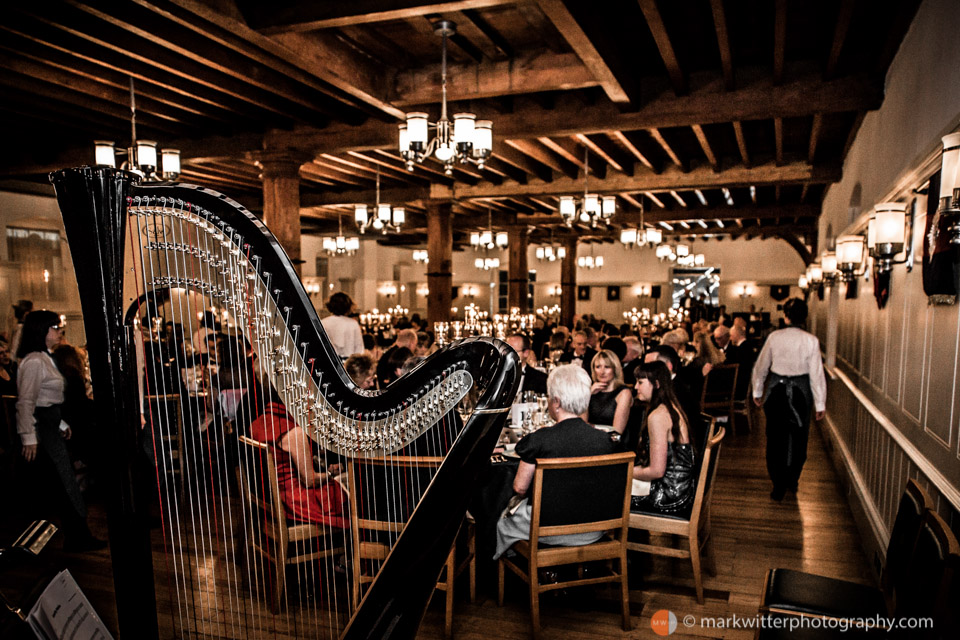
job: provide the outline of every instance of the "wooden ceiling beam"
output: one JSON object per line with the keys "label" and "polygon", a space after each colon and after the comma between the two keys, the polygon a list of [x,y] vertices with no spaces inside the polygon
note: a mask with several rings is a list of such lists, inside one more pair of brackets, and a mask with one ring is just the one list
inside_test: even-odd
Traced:
{"label": "wooden ceiling beam", "polygon": [[787,30],[787,0],[776,0],[775,6],[774,29],[773,68],[773,84],[780,85],[783,79]]}
{"label": "wooden ceiling beam", "polygon": [[[484,60],[475,64],[448,64],[447,92],[449,101],[459,101],[548,91],[582,89],[600,84],[575,55],[570,53],[558,54],[543,51],[529,52],[508,60]],[[439,79],[441,75],[441,64],[427,66],[399,72],[396,77],[391,97],[393,105],[402,106],[438,103],[440,99]]]}
{"label": "wooden ceiling beam", "polygon": [[685,170],[685,165],[661,133],[658,128],[650,128],[648,131],[651,136],[661,147],[673,163],[676,166],[682,170]]}
{"label": "wooden ceiling beam", "polygon": [[631,99],[611,68],[576,19],[562,0],[536,0],[538,6],[565,39],[596,80],[600,83],[609,99],[615,103],[629,103]]}
{"label": "wooden ceiling beam", "polygon": [[[499,116],[494,120],[495,147],[503,139],[566,136],[667,127],[687,126],[782,117],[801,117],[819,113],[870,110],[878,108],[882,100],[882,83],[859,76],[824,82],[817,76],[809,76],[777,87],[759,83],[729,92],[695,93],[685,97],[661,96],[635,111],[621,112],[614,105],[604,104],[586,108],[582,103],[565,103],[550,111],[532,107]],[[396,124],[370,121],[360,126],[332,126],[325,129],[300,128],[296,132],[272,131],[265,135],[266,142],[277,147],[335,153],[350,149],[360,150],[396,146],[397,134]]]}
{"label": "wooden ceiling beam", "polygon": [[702,126],[693,124],[692,129],[709,163],[715,172],[719,172],[720,168],[719,160],[713,151],[710,145]]}
{"label": "wooden ceiling beam", "polygon": [[823,121],[823,114],[814,114],[812,122],[807,158],[809,163],[813,164],[818,141],[822,131]]}
{"label": "wooden ceiling beam", "polygon": [[843,0],[840,5],[837,21],[835,26],[833,38],[830,51],[825,64],[824,74],[825,80],[834,77],[840,56],[852,19],[855,4],[855,0]]}
{"label": "wooden ceiling beam", "polygon": [[[495,49],[499,56],[506,58],[515,58],[515,53],[513,47],[499,31],[487,22],[477,10],[473,9],[468,9],[456,13],[454,18],[459,17],[462,19],[457,24],[467,23],[473,26]],[[492,58],[497,56],[487,55]]]}
{"label": "wooden ceiling beam", "polygon": [[[585,155],[583,150],[583,146],[578,144],[567,138],[560,138],[555,140],[547,137],[541,137],[537,139],[540,143],[566,160],[578,166],[581,171],[583,168]],[[587,152],[586,157],[587,166],[589,167],[591,176],[595,176],[602,179],[606,174],[607,165],[603,158],[596,155],[591,156]]]}
{"label": "wooden ceiling beam", "polygon": [[533,175],[545,182],[550,182],[553,178],[552,169],[546,165],[537,161],[508,144],[500,144],[494,149],[493,156],[522,170],[529,174]]}
{"label": "wooden ceiling beam", "polygon": [[783,118],[777,116],[774,120],[775,154],[775,161],[778,166],[782,165],[784,161],[783,134]]}
{"label": "wooden ceiling beam", "polygon": [[629,175],[633,175],[634,171],[634,163],[631,157],[627,154],[609,138],[603,135],[595,135],[592,137],[586,135],[578,134],[575,137],[581,144],[590,148],[593,152],[616,170]]}
{"label": "wooden ceiling beam", "polygon": [[731,47],[727,27],[723,0],[711,0],[711,6],[721,62],[721,66],[724,79],[724,88],[729,91],[734,89],[735,83]]}
{"label": "wooden ceiling beam", "polygon": [[515,4],[516,0],[466,0],[442,2],[418,0],[399,0],[389,3],[391,8],[384,8],[384,2],[375,0],[353,0],[349,2],[313,2],[299,3],[287,9],[266,3],[251,3],[246,16],[249,23],[260,32],[269,34],[296,31],[301,32],[372,23],[404,20],[426,15]]}
{"label": "wooden ceiling beam", "polygon": [[750,169],[751,165],[751,162],[743,130],[742,122],[738,121],[733,121],[733,126],[736,139],[741,158],[744,166]]}
{"label": "wooden ceiling beam", "polygon": [[670,78],[675,94],[679,96],[687,93],[687,84],[685,76],[681,68],[669,36],[667,28],[657,7],[656,0],[638,0],[640,6]]}
{"label": "wooden ceiling beam", "polygon": [[618,131],[613,131],[608,134],[620,142],[626,149],[644,165],[656,173],[660,171],[638,147],[636,141],[632,139],[628,132]]}
{"label": "wooden ceiling beam", "polygon": [[504,140],[503,142],[520,152],[545,165],[551,169],[559,172],[572,179],[576,179],[579,174],[579,165],[573,164],[566,160],[556,155],[556,153],[544,148],[535,141],[520,139],[515,140]]}
{"label": "wooden ceiling beam", "polygon": [[[644,214],[644,220],[650,223],[704,220],[733,220],[745,218],[764,220],[774,219],[780,217],[817,218],[820,213],[819,207],[812,205],[794,205],[772,206],[743,205],[738,207],[721,206],[709,207],[691,207],[679,210],[646,210]],[[639,221],[639,210],[626,210],[617,213],[615,219],[620,220]]]}

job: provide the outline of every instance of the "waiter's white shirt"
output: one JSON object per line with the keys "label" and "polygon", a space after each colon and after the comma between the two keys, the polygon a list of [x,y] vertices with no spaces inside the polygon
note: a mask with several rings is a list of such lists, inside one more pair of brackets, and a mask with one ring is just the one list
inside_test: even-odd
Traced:
{"label": "waiter's white shirt", "polygon": [[364,350],[361,329],[359,324],[355,319],[345,316],[331,315],[322,319],[321,323],[338,356],[342,358],[346,358],[356,353],[360,353]]}
{"label": "waiter's white shirt", "polygon": [[796,376],[808,373],[816,412],[825,411],[826,385],[818,338],[798,327],[788,327],[772,332],[767,339],[754,366],[752,382],[754,398],[763,397],[765,381],[769,372],[785,376]]}

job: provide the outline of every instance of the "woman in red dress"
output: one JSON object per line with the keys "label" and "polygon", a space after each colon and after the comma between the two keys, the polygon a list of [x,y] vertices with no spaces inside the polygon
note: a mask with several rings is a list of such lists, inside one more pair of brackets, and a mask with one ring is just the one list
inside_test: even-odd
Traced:
{"label": "woman in red dress", "polygon": [[270,398],[262,414],[253,421],[250,428],[251,437],[259,441],[268,443],[275,458],[282,502],[288,517],[301,522],[317,523],[344,529],[349,527],[349,516],[345,512],[345,495],[339,483],[332,479],[338,472],[339,465],[332,465],[325,471],[316,470],[313,463],[313,443],[309,437],[294,421],[279,400]]}

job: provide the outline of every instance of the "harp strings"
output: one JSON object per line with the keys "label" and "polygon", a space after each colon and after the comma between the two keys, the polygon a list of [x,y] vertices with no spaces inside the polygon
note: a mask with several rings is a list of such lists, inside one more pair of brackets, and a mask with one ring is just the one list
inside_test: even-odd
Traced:
{"label": "harp strings", "polygon": [[[240,637],[283,629],[287,634],[336,637],[353,611],[345,577],[335,571],[333,554],[323,555],[313,563],[297,563],[283,593],[283,603],[273,602],[279,570],[250,544],[269,545],[271,558],[278,558],[280,537],[266,535],[272,525],[266,508],[254,508],[236,488],[255,494],[258,507],[284,508],[273,493],[268,470],[270,451],[242,446],[236,438],[225,439],[220,400],[233,399],[233,430],[241,430],[268,409],[267,385],[273,385],[292,419],[317,442],[324,468],[372,459],[390,471],[376,476],[358,468],[357,503],[371,518],[405,522],[436,469],[422,473],[447,452],[462,425],[454,410],[473,382],[467,372],[453,369],[429,389],[382,412],[359,409],[367,392],[329,404],[324,377],[338,374],[316,366],[289,315],[257,257],[239,235],[180,200],[138,196],[129,205],[132,257],[143,359],[145,429],[150,429],[156,488],[161,503],[162,571],[167,588],[170,623],[180,637]],[[206,348],[202,317],[211,307],[228,312],[234,323],[234,337]],[[348,560],[354,557],[353,536],[324,527],[320,548],[343,548]],[[197,353],[203,352],[221,371],[198,365]],[[391,548],[400,531],[389,530],[379,537]],[[167,321],[182,329],[161,342]],[[233,490],[228,475],[237,464],[241,473]],[[286,482],[297,483],[292,464],[287,467]],[[179,471],[180,488],[172,481]]]}

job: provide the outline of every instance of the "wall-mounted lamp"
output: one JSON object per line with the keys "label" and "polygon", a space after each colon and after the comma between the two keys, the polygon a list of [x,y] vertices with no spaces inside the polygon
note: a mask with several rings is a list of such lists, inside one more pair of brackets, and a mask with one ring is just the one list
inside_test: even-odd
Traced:
{"label": "wall-mounted lamp", "polygon": [[474,298],[478,295],[479,291],[477,286],[470,284],[463,286],[461,290],[461,297]]}
{"label": "wall-mounted lamp", "polygon": [[960,133],[952,133],[942,138],[943,145],[939,208],[940,215],[949,222],[948,230],[950,243],[960,246]]}
{"label": "wall-mounted lamp", "polygon": [[822,281],[828,284],[833,284],[839,276],[838,262],[836,252],[823,252],[821,256],[821,263]]}
{"label": "wall-mounted lamp", "polygon": [[811,286],[819,286],[823,281],[823,272],[820,263],[814,262],[809,265],[806,274],[807,283]]}
{"label": "wall-mounted lamp", "polygon": [[429,286],[425,283],[419,283],[416,288],[416,295],[423,297],[429,296]]}
{"label": "wall-mounted lamp", "polygon": [[649,297],[651,293],[651,289],[650,285],[635,285],[633,288],[633,293],[637,298],[644,297]]}
{"label": "wall-mounted lamp", "polygon": [[547,290],[547,295],[551,297],[560,297],[562,293],[562,289],[561,285],[550,285]]}
{"label": "wall-mounted lamp", "polygon": [[737,290],[737,295],[743,299],[753,297],[756,293],[755,287],[751,284],[742,284]]}
{"label": "wall-mounted lamp", "polygon": [[395,296],[398,290],[397,285],[393,283],[384,283],[379,287],[378,292],[379,294],[389,298]]}
{"label": "wall-mounted lamp", "polygon": [[913,220],[913,214],[907,215],[907,204],[890,202],[876,205],[874,214],[868,227],[868,248],[870,255],[876,258],[878,273],[885,273],[891,271],[894,264],[907,264],[907,271],[912,270],[912,258],[909,253],[899,260],[895,260],[895,256],[903,251],[908,237],[912,244]]}
{"label": "wall-mounted lamp", "polygon": [[412,257],[414,262],[418,264],[428,264],[429,262],[428,251],[425,249],[415,249],[412,253]]}
{"label": "wall-mounted lamp", "polygon": [[865,242],[863,236],[857,235],[848,235],[837,238],[837,247],[836,258],[843,282],[850,282],[863,275],[866,269],[866,262],[864,253]]}
{"label": "wall-mounted lamp", "polygon": [[798,282],[798,286],[805,294],[809,290],[810,286],[806,274],[799,276]]}

